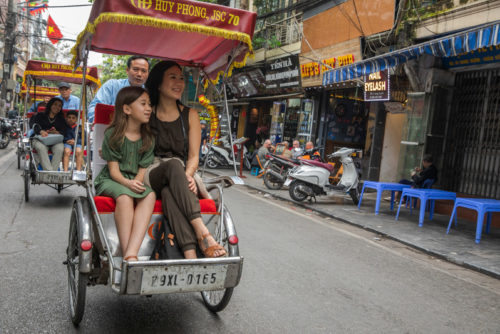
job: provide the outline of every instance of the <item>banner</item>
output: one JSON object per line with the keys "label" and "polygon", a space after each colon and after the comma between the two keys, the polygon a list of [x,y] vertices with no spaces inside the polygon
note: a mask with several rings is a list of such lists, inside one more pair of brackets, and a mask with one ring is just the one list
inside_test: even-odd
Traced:
{"label": "banner", "polygon": [[[83,74],[80,66],[73,73],[73,66],[69,65],[49,62],[34,60],[29,60],[26,67],[23,77],[23,86],[26,82],[26,77],[30,76],[51,81],[61,81],[78,84],[82,84],[82,78]],[[89,85],[101,86],[100,80],[98,78],[98,71],[96,67],[87,67],[86,84]]]}

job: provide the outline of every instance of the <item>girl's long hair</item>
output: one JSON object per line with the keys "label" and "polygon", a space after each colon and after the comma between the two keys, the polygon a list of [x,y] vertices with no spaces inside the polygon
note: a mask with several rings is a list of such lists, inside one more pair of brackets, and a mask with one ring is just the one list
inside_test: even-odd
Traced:
{"label": "girl's long hair", "polygon": [[[112,121],[106,131],[112,131],[109,140],[110,147],[118,151],[120,150],[124,140],[128,119],[128,115],[124,113],[123,109],[124,105],[130,105],[140,97],[143,93],[147,93],[147,90],[141,87],[129,86],[121,89],[118,94],[116,99],[114,116]],[[141,124],[141,131],[142,145],[138,153],[143,153],[149,150],[153,144],[153,136],[148,123]]]}

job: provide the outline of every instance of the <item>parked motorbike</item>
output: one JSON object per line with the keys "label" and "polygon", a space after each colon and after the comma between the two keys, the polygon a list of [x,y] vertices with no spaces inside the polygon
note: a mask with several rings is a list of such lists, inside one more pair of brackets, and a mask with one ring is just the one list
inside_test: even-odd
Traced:
{"label": "parked motorbike", "polygon": [[288,159],[278,155],[272,154],[268,154],[267,157],[268,159],[264,165],[265,171],[263,178],[264,183],[268,189],[275,190],[281,189],[287,178],[289,171],[300,164],[299,160],[294,160]]}
{"label": "parked motorbike", "polygon": [[10,138],[13,139],[18,139],[21,133],[20,122],[17,120],[19,119],[9,119],[10,125],[11,126],[10,133]]}
{"label": "parked motorbike", "polygon": [[328,156],[329,159],[339,158],[342,165],[343,171],[340,181],[336,184],[330,184],[330,178],[335,170],[334,165],[314,160],[303,160],[301,165],[293,168],[289,173],[286,181],[284,185],[289,187],[289,193],[291,198],[298,202],[304,201],[308,197],[312,199],[320,195],[349,194],[355,204],[359,204],[359,191],[358,187],[360,175],[360,171],[353,158],[354,154],[361,152],[360,150],[349,148],[342,148]]}
{"label": "parked motorbike", "polygon": [[1,118],[0,121],[0,149],[3,149],[7,147],[10,142],[10,136],[11,126],[7,119],[5,118]]}
{"label": "parked motorbike", "polygon": [[[206,166],[213,169],[220,167],[226,167],[233,166],[233,159],[231,147],[230,143],[226,135],[219,139],[219,142],[222,144],[218,146],[212,146],[209,150],[205,157],[206,161]],[[242,137],[233,141],[234,147],[235,145],[239,153],[242,149],[243,157],[243,165],[246,169],[251,170],[251,156],[243,144],[248,138]],[[236,166],[239,167],[240,165],[240,161],[239,156],[235,157]]]}

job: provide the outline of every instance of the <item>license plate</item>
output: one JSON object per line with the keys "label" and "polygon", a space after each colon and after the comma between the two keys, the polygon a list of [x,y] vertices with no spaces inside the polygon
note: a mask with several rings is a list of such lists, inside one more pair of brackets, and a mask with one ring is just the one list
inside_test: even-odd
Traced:
{"label": "license plate", "polygon": [[28,144],[29,143],[29,139],[27,138],[23,138],[22,141],[23,143]]}
{"label": "license plate", "polygon": [[39,172],[38,175],[38,182],[52,184],[57,184],[74,183],[72,180],[71,173],[69,172],[63,172],[47,173]]}
{"label": "license plate", "polygon": [[214,265],[186,266],[178,265],[180,266],[160,267],[144,267],[142,273],[141,294],[152,294],[176,292],[202,291],[207,290],[220,290],[224,288],[228,266],[226,265]]}
{"label": "license plate", "polygon": [[285,181],[284,186],[289,186],[291,184],[292,180],[292,179],[289,178]]}

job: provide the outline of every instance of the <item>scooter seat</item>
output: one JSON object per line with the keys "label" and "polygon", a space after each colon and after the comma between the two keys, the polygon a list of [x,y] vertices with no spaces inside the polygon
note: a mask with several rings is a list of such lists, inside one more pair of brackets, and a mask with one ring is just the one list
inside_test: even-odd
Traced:
{"label": "scooter seat", "polygon": [[301,161],[307,164],[323,168],[327,169],[330,173],[334,170],[334,166],[330,164],[326,163],[323,163],[316,160],[311,160],[301,159]]}

